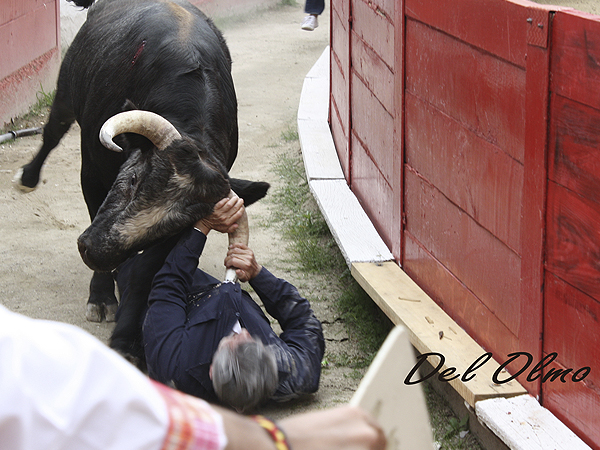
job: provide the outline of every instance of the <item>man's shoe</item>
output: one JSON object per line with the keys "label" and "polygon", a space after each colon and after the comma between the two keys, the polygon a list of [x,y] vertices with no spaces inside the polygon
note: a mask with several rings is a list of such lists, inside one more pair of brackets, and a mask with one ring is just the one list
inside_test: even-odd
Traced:
{"label": "man's shoe", "polygon": [[311,31],[318,27],[318,20],[316,15],[307,15],[304,20],[301,26],[302,30]]}

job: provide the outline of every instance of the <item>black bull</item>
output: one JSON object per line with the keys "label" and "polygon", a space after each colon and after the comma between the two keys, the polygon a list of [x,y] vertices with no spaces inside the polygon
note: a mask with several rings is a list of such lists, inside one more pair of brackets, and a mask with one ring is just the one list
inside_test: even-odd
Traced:
{"label": "black bull", "polygon": [[[24,190],[37,186],[43,162],[76,119],[81,129],[81,185],[92,223],[77,241],[84,262],[95,271],[90,284],[87,318],[92,321],[113,320],[117,307],[112,270],[134,253],[152,247],[143,270],[136,271],[137,279],[126,299],[121,298],[121,315],[111,338],[111,347],[139,357],[140,315],[144,308],[151,281],[181,231],[211,212],[215,203],[233,189],[248,205],[264,196],[269,186],[265,183],[233,179],[227,175],[238,153],[237,103],[231,73],[231,57],[222,35],[204,14],[185,1],[121,0],[102,0],[90,7],[87,19],[66,54],[60,70],[55,100],[43,136],[43,145],[34,159],[23,167],[17,181]],[[98,140],[101,126],[120,111],[138,109],[156,113],[165,119],[175,135],[165,140],[155,132],[154,125],[117,126],[112,134],[117,135],[111,151]],[[79,0],[76,5],[88,7],[94,0]]]}

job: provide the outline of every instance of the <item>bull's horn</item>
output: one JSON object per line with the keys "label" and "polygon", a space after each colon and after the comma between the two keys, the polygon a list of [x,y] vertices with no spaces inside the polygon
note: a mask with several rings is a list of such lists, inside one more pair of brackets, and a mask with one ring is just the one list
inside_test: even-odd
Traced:
{"label": "bull's horn", "polygon": [[137,110],[133,110],[119,113],[113,116],[106,121],[102,127],[100,133],[100,142],[107,148],[114,151],[120,152],[124,150],[113,142],[113,138],[118,135],[127,132],[139,134],[149,139],[159,150],[163,150],[175,140],[181,138],[180,134],[177,130],[168,120],[157,114],[149,111]]}
{"label": "bull's horn", "polygon": [[[234,232],[228,234],[229,240],[229,245],[237,243],[243,244],[247,246],[249,241],[249,230],[247,214],[244,208],[243,216],[237,221],[238,226]],[[227,268],[225,276],[225,282],[237,282],[237,277],[236,272],[234,268]],[[236,195],[233,191],[230,191],[228,198],[231,198]]]}

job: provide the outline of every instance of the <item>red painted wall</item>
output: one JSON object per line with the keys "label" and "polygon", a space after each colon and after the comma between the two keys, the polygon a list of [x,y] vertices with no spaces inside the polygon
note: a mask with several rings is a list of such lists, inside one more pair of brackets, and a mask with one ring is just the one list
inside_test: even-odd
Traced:
{"label": "red painted wall", "polygon": [[7,122],[12,118],[28,110],[31,104],[36,102],[36,94],[43,88],[47,93],[54,89],[60,61],[59,36],[59,9],[58,0],[7,0],[0,5],[0,51],[2,55],[0,65],[0,124]]}
{"label": "red painted wall", "polygon": [[544,330],[544,354],[559,353],[552,367],[577,370],[587,365],[591,368],[590,374],[583,382],[563,384],[559,382],[545,384],[543,390],[543,403],[563,420],[595,442],[596,449],[600,444],[600,207],[600,17],[565,11],[555,15],[552,25],[552,46],[550,132],[548,148],[548,192],[546,222],[546,240]]}
{"label": "red painted wall", "polygon": [[333,0],[331,10],[331,77],[330,120],[333,138],[348,182],[403,269],[466,330],[501,362],[512,352],[526,352],[534,356],[532,366],[555,351],[559,356],[543,370],[590,367],[590,374],[581,382],[545,382],[520,376],[519,381],[593,448],[600,449],[600,266],[600,17],[563,9],[559,11],[525,0],[453,0],[440,9],[437,0]]}

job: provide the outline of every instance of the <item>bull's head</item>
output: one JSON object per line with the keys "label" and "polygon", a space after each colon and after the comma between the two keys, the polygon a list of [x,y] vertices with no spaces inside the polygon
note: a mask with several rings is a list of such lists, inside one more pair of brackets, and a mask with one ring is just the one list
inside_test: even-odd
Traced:
{"label": "bull's head", "polygon": [[149,139],[154,145],[151,150],[135,150],[123,165],[111,189],[90,226],[78,239],[78,245],[83,261],[94,270],[105,271],[112,270],[132,254],[167,236],[174,235],[210,213],[215,203],[230,192],[229,180],[225,168],[190,139],[180,134],[171,123],[159,115],[146,111],[135,110],[118,114],[107,121],[102,128],[100,136],[102,143],[111,150],[122,151],[113,141],[113,137],[122,133],[137,133]]}

